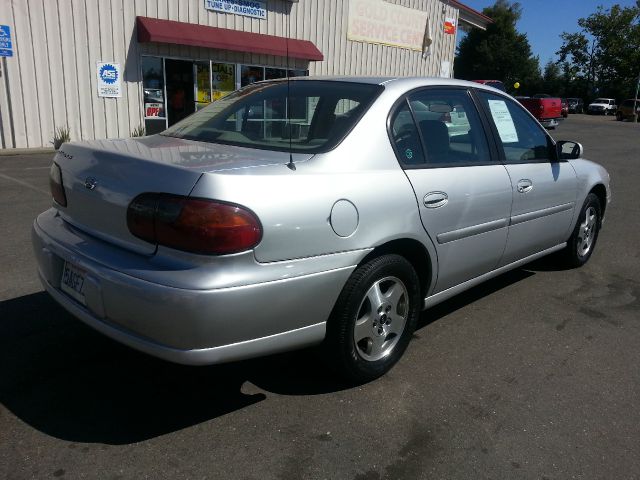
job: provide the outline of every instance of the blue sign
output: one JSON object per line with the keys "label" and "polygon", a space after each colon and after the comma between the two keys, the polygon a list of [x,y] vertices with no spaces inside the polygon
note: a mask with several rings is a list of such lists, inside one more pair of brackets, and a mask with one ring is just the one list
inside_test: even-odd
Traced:
{"label": "blue sign", "polygon": [[10,32],[10,26],[6,25],[0,25],[0,56],[11,57],[13,56],[13,50]]}
{"label": "blue sign", "polygon": [[118,79],[118,70],[113,64],[106,64],[102,65],[99,71],[99,74],[102,81],[107,84],[114,84]]}

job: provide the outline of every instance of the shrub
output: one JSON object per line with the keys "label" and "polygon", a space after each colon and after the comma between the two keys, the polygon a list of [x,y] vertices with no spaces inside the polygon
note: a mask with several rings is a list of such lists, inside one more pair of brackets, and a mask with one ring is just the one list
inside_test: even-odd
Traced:
{"label": "shrub", "polygon": [[146,135],[145,128],[144,124],[141,124],[135,128],[131,133],[131,137],[141,137]]}
{"label": "shrub", "polygon": [[59,126],[54,129],[53,146],[57,151],[63,143],[68,143],[71,139],[70,134],[70,130],[68,126]]}

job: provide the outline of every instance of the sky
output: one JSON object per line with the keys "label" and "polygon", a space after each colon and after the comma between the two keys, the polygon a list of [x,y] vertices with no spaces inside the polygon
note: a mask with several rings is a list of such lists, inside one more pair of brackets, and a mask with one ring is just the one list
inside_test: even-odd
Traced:
{"label": "sky", "polygon": [[[562,45],[560,34],[565,31],[570,33],[580,31],[577,23],[578,19],[586,17],[595,11],[599,5],[608,8],[615,4],[623,6],[635,6],[635,0],[518,0],[522,7],[522,16],[517,25],[518,32],[526,33],[534,54],[539,56],[542,69],[548,61],[557,59],[555,53]],[[465,4],[479,11],[488,6],[492,6],[496,2],[493,0],[460,0]]]}

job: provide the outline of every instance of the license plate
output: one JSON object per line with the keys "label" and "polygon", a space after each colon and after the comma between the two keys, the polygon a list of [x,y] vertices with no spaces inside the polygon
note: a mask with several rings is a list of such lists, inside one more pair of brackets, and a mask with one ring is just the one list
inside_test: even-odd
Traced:
{"label": "license plate", "polygon": [[65,261],[63,271],[62,270],[61,287],[62,291],[84,305],[85,303],[85,299],[83,290],[86,272],[70,262]]}

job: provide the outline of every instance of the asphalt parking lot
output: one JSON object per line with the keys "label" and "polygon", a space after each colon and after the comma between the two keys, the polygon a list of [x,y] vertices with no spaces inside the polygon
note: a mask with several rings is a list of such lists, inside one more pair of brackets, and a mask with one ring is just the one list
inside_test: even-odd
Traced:
{"label": "asphalt parking lot", "polygon": [[87,328],[50,300],[39,285],[30,244],[30,222],[49,206],[48,167],[51,155],[0,156],[0,449],[0,478],[201,479],[352,479],[356,480],[409,479],[640,479],[640,247],[638,184],[640,180],[640,124],[620,123],[609,117],[572,116],[552,132],[555,138],[581,141],[587,157],[605,165],[612,177],[613,199],[593,257],[583,269],[561,270],[551,258],[508,273],[424,313],[414,339],[403,359],[388,375],[368,385],[352,388],[335,381],[316,349],[233,364],[202,368],[176,366],[122,347]]}

